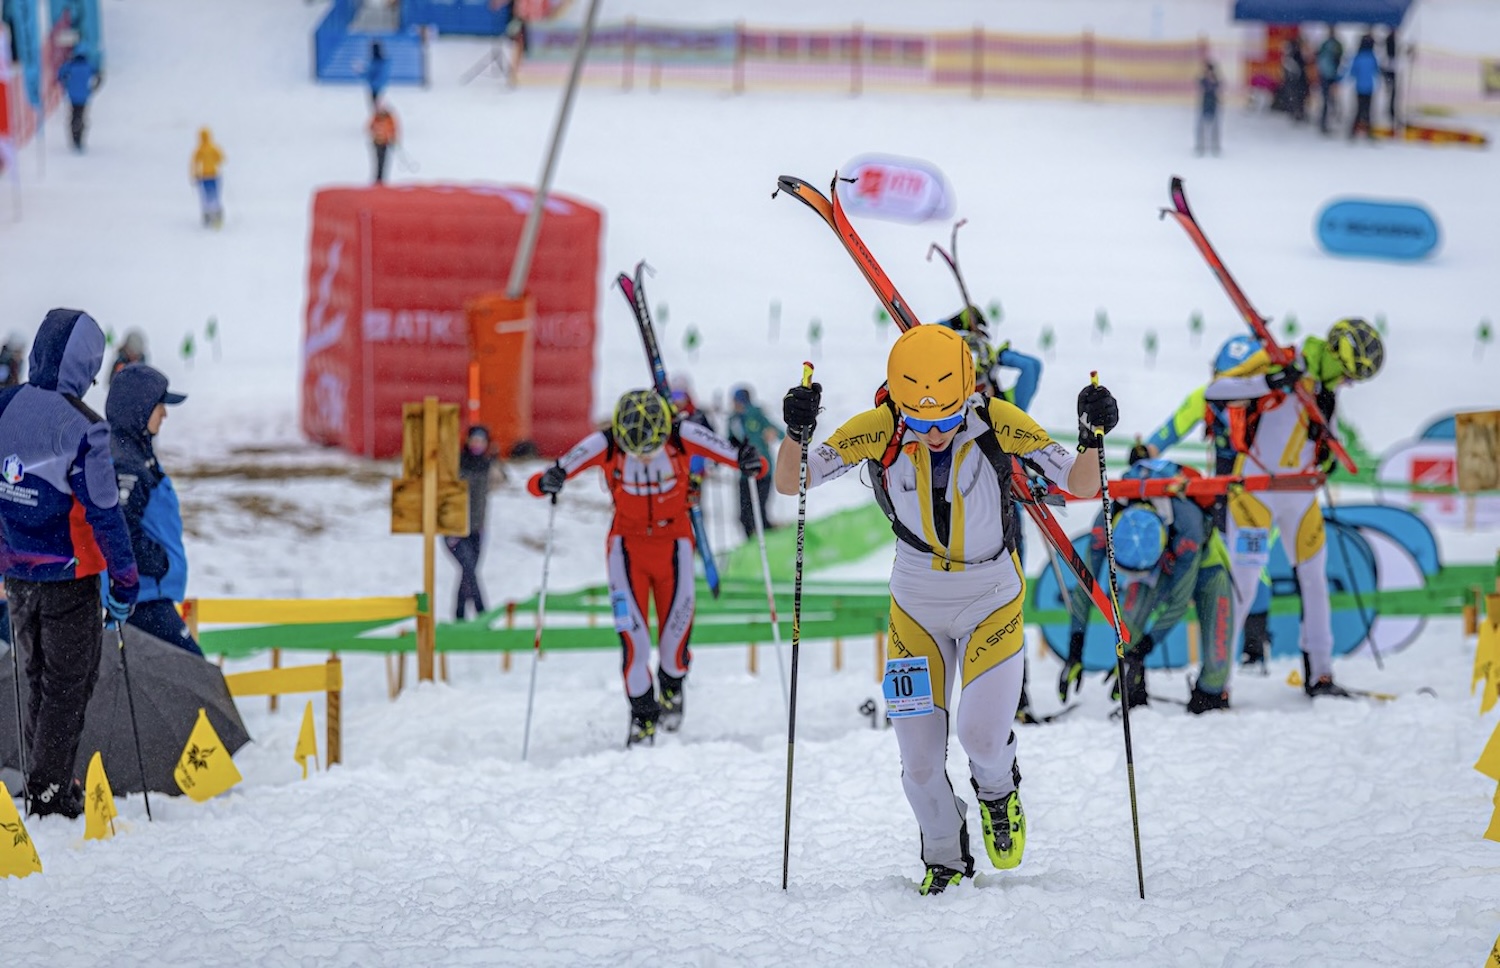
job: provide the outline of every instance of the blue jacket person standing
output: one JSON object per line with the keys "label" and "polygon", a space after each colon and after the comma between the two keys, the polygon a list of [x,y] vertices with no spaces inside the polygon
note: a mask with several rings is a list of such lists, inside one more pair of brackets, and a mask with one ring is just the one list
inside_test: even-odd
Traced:
{"label": "blue jacket person standing", "polygon": [[101,328],[86,312],[56,308],[47,314],[33,342],[27,384],[0,390],[0,554],[11,610],[12,634],[29,683],[27,785],[31,814],[77,817],[83,808],[81,790],[73,772],[85,711],[98,674],[103,634],[100,584],[107,567],[105,607],[114,621],[124,621],[138,593],[138,575],[127,526],[119,504],[107,424],[80,399],[97,377],[104,359],[105,339]]}
{"label": "blue jacket person standing", "polygon": [[176,604],[186,597],[188,570],[179,502],[172,481],[163,470],[154,451],[154,440],[167,414],[167,406],[184,402],[185,395],[169,391],[167,377],[147,364],[131,364],[119,371],[111,382],[105,409],[111,432],[111,449],[118,482],[118,491],[140,576],[140,594],[128,622],[146,633],[201,656],[202,652],[177,611]]}
{"label": "blue jacket person standing", "polygon": [[82,49],[75,48],[73,56],[58,69],[58,80],[66,91],[71,108],[70,129],[74,152],[83,152],[83,140],[86,123],[85,113],[88,100],[102,82],[102,76],[95,68]]}

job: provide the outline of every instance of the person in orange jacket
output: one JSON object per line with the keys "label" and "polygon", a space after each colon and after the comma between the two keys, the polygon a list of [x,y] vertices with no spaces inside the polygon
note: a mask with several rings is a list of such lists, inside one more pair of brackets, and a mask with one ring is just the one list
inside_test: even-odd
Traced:
{"label": "person in orange jacket", "polygon": [[218,228],[222,226],[223,210],[220,194],[220,169],[224,161],[223,151],[214,143],[209,127],[200,128],[198,144],[191,161],[190,174],[199,189],[204,226]]}
{"label": "person in orange jacket", "polygon": [[[567,480],[594,466],[602,469],[615,509],[607,540],[608,584],[615,625],[622,644],[624,683],[632,714],[627,746],[653,742],[658,725],[672,733],[680,727],[684,708],[684,682],[691,660],[689,645],[695,607],[693,532],[689,516],[689,463],[695,456],[736,468],[755,479],[766,475],[767,463],[752,445],[735,446],[699,423],[676,419],[668,402],[652,389],[629,390],[618,400],[610,427],[584,437],[551,467],[533,476],[526,485],[533,496],[558,495]],[[654,597],[658,621],[658,696],[650,671],[651,638],[647,625],[648,595]]]}
{"label": "person in orange jacket", "polygon": [[369,125],[375,160],[374,180],[376,184],[383,184],[385,175],[388,152],[399,140],[398,126],[394,115],[386,104],[379,103]]}

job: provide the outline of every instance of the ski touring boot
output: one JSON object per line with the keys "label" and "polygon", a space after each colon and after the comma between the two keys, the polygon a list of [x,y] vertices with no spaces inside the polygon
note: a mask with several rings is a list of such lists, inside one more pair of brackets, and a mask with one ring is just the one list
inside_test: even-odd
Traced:
{"label": "ski touring boot", "polygon": [[660,705],[659,725],[667,732],[676,732],[681,726],[684,713],[685,699],[684,691],[685,677],[674,677],[659,668],[658,673]]}
{"label": "ski touring boot", "polygon": [[1315,698],[1327,696],[1342,698],[1351,698],[1351,693],[1336,684],[1331,674],[1322,676],[1315,679],[1311,674],[1309,656],[1303,652],[1302,659],[1304,675],[1303,680],[1304,693],[1310,698]]}
{"label": "ski touring boot", "polygon": [[1195,683],[1192,688],[1190,698],[1186,708],[1189,713],[1196,715],[1215,710],[1227,710],[1231,709],[1228,689],[1217,693],[1204,691]]}
{"label": "ski touring boot", "polygon": [[[1149,705],[1144,669],[1144,659],[1138,656],[1127,654],[1123,661],[1127,686],[1127,695],[1128,707],[1133,709],[1139,706]],[[1117,703],[1120,698],[1120,688],[1118,678],[1113,669],[1111,674],[1115,679],[1110,698]]]}
{"label": "ski touring boot", "polygon": [[1267,622],[1268,618],[1267,612],[1253,613],[1246,618],[1243,635],[1243,645],[1240,660],[1242,667],[1253,668],[1261,675],[1268,675],[1267,659],[1271,641]]}
{"label": "ski touring boot", "polygon": [[[1018,767],[1013,761],[1012,773],[1015,789],[1002,797],[992,800],[979,799],[983,835],[987,853],[996,868],[1002,870],[1015,869],[1022,861],[1026,839],[1026,822],[1018,791],[1021,777]],[[978,798],[978,783],[970,780]]]}
{"label": "ski touring boot", "polygon": [[626,744],[627,748],[639,745],[654,745],[660,710],[654,691],[649,691],[642,696],[631,698],[631,720]]}
{"label": "ski touring boot", "polygon": [[[934,863],[927,864],[924,877],[919,887],[919,893],[924,896],[940,894],[949,888],[959,885],[964,878],[973,876],[975,865],[970,851],[966,817],[961,823],[959,839],[961,858],[964,865],[962,869]],[[960,810],[966,811],[966,806],[959,800]]]}

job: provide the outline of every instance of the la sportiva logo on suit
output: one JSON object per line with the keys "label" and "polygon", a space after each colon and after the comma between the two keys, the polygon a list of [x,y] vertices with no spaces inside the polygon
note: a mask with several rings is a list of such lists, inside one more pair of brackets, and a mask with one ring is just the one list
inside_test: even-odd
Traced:
{"label": "la sportiva logo on suit", "polygon": [[18,484],[24,477],[24,466],[18,455],[13,454],[6,457],[0,465],[0,475],[8,484]]}

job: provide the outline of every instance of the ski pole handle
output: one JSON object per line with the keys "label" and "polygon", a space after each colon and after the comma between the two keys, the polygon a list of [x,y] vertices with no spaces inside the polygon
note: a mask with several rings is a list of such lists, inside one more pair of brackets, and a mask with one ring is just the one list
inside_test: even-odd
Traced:
{"label": "ski pole handle", "polygon": [[[1096,387],[1100,385],[1098,371],[1094,370],[1090,372],[1091,385]],[[1104,434],[1103,425],[1093,425],[1093,431],[1102,438]]]}
{"label": "ski pole handle", "polygon": [[806,387],[811,387],[814,369],[813,363],[804,360],[802,373],[801,386]]}

